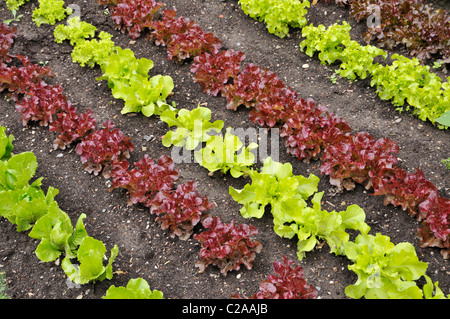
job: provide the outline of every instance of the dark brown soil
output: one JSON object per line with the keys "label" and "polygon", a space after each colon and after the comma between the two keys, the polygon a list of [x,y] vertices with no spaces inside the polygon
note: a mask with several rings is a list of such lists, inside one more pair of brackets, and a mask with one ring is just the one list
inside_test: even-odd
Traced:
{"label": "dark brown soil", "polygon": [[[103,241],[110,250],[115,243],[121,249],[114,265],[116,273],[112,280],[79,287],[69,285],[59,263],[43,263],[33,254],[38,242],[19,232],[5,219],[0,219],[0,272],[5,272],[9,296],[13,299],[99,299],[111,285],[123,286],[132,278],[143,277],[155,289],[161,290],[168,299],[202,298],[207,299],[228,298],[239,291],[249,296],[257,291],[259,283],[272,273],[272,263],[286,255],[304,268],[305,278],[318,289],[320,299],[346,299],[344,288],[356,281],[356,275],[348,269],[348,259],[331,254],[327,246],[310,253],[300,262],[296,256],[296,241],[279,238],[272,229],[273,224],[269,213],[259,220],[242,218],[239,212],[240,206],[227,194],[230,185],[241,189],[249,180],[229,177],[209,177],[208,172],[197,164],[177,164],[183,180],[198,180],[199,190],[217,205],[211,212],[227,223],[233,219],[256,226],[260,232],[256,238],[263,243],[263,250],[257,256],[252,270],[231,271],[225,278],[211,265],[203,274],[193,265],[198,258],[199,243],[192,239],[185,241],[170,238],[148,211],[135,206],[127,207],[127,195],[120,190],[108,191],[109,182],[101,177],[96,177],[83,171],[79,156],[72,148],[64,151],[53,150],[52,143],[55,136],[46,128],[35,126],[23,127],[13,103],[1,99],[1,125],[8,128],[7,133],[15,136],[15,153],[33,150],[39,161],[37,177],[44,176],[43,188],[56,187],[61,191],[56,198],[62,209],[75,221],[82,212],[87,214],[85,221],[88,234]],[[330,80],[334,67],[327,67],[300,52],[301,30],[293,30],[290,37],[281,39],[269,34],[262,23],[255,21],[244,14],[235,0],[165,0],[168,7],[175,6],[180,14],[194,20],[206,31],[212,32],[222,40],[224,47],[246,52],[246,60],[270,69],[304,98],[309,97],[346,119],[354,131],[366,131],[376,138],[388,137],[399,143],[401,166],[411,172],[419,167],[439,189],[443,196],[450,197],[450,172],[439,161],[450,156],[449,132],[440,130],[405,113],[399,114],[389,101],[381,101],[367,80],[354,83],[339,78],[334,85]],[[170,150],[161,144],[160,138],[166,131],[166,124],[153,117],[120,115],[123,102],[114,99],[106,83],[94,80],[101,74],[98,68],[82,68],[71,60],[71,45],[54,43],[53,26],[37,27],[31,20],[32,11],[38,1],[30,1],[18,12],[24,15],[16,25],[19,31],[12,52],[29,56],[34,63],[45,62],[57,74],[53,81],[62,85],[69,100],[81,110],[93,109],[98,123],[111,119],[126,135],[131,136],[136,148],[130,161],[138,161],[145,153],[156,159],[163,154],[170,155]],[[373,196],[359,185],[354,191],[335,194],[326,176],[319,175],[320,162],[302,163],[289,156],[282,145],[279,161],[292,163],[296,174],[308,175],[314,173],[321,177],[319,189],[324,191],[324,208],[342,210],[350,204],[358,204],[365,210],[372,235],[378,232],[390,236],[394,244],[405,241],[414,244],[420,259],[428,263],[428,275],[438,283],[446,295],[450,293],[450,268],[437,249],[419,247],[416,229],[421,225],[405,212],[392,206],[383,207],[383,198]],[[92,23],[99,29],[113,34],[117,45],[132,49],[137,56],[153,59],[155,66],[150,73],[169,75],[175,80],[174,99],[179,107],[193,108],[201,103],[213,109],[213,119],[222,119],[227,127],[257,127],[248,120],[248,110],[229,111],[225,107],[225,99],[206,95],[192,79],[189,62],[180,65],[167,60],[166,51],[141,37],[136,42],[115,30],[110,17],[101,6],[92,1],[72,1],[80,6],[82,20]],[[353,27],[352,36],[359,40],[366,26],[349,18],[348,9],[320,3],[309,10],[308,18],[311,23],[329,25],[338,20],[348,20]],[[0,6],[0,20],[12,18],[3,1]],[[149,142],[144,136],[155,136]]]}

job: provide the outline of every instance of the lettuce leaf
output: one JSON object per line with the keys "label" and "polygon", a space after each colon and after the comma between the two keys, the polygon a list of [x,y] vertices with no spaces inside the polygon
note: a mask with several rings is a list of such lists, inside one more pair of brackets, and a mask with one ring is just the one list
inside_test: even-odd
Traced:
{"label": "lettuce leaf", "polygon": [[36,171],[37,167],[37,159],[35,155],[31,152],[24,152],[13,156],[7,161],[0,161],[0,191],[5,190],[11,190],[20,189],[26,187],[31,179],[34,175]]}
{"label": "lettuce leaf", "polygon": [[12,143],[14,139],[14,135],[6,135],[5,130],[6,132],[6,128],[0,126],[0,160],[3,161],[8,160],[12,155],[11,153],[13,149],[13,145]]}
{"label": "lettuce leaf", "polygon": [[183,109],[177,110],[166,110],[161,114],[160,119],[166,123],[170,127],[176,126],[176,130],[167,132],[161,141],[165,147],[169,147],[172,145],[179,147],[185,146],[187,150],[193,150],[200,144],[209,140],[211,136],[210,133],[213,131],[217,133],[220,133],[223,127],[223,121],[217,120],[211,123],[211,110],[208,108],[199,106],[192,110]]}
{"label": "lettuce leaf", "polygon": [[162,291],[154,290],[152,291],[147,281],[141,278],[135,279],[130,279],[126,286],[127,287],[117,287],[113,285],[106,291],[106,295],[101,298],[106,299],[164,299]]}
{"label": "lettuce leaf", "polygon": [[348,266],[349,269],[355,272],[358,278],[355,284],[346,287],[345,292],[348,297],[358,299],[364,296],[367,299],[399,299],[403,298],[422,299],[423,295],[421,290],[414,281],[425,275],[428,264],[424,262],[419,261],[414,247],[409,243],[400,243],[396,245],[391,242],[389,237],[378,233],[374,236],[365,234],[361,234],[356,237],[355,242],[348,241],[345,246],[345,254],[354,264]]}
{"label": "lettuce leaf", "polygon": [[89,236],[83,238],[77,252],[77,256],[78,264],[72,264],[70,256],[66,256],[62,262],[61,265],[66,274],[70,280],[77,284],[84,284],[91,282],[102,281],[106,279],[111,279],[113,274],[112,269],[112,264],[117,256],[119,250],[116,244],[111,250],[110,255],[108,260],[108,264],[104,267],[103,260],[107,251],[104,243]]}
{"label": "lettuce leaf", "polygon": [[223,137],[218,135],[211,136],[207,142],[205,147],[194,154],[197,162],[211,172],[220,171],[225,174],[228,172],[235,178],[251,173],[251,167],[255,162],[255,156],[251,151],[259,146],[255,143],[250,143],[246,148],[237,135],[231,134],[231,128],[227,128],[225,135]]}
{"label": "lettuce leaf", "polygon": [[59,192],[56,188],[49,187],[47,195],[37,186],[29,186],[22,189],[14,190],[9,190],[0,192],[0,215],[8,219],[13,224],[17,225],[17,231],[19,232],[28,230],[43,216],[48,212],[50,206],[54,202],[54,198]]}
{"label": "lettuce leaf", "polygon": [[74,231],[72,223],[68,215],[58,207],[57,202],[52,202],[49,206],[48,213],[39,219],[34,226],[29,234],[30,237],[41,240],[35,252],[38,258],[44,262],[55,261],[63,252],[69,258],[73,258],[78,247],[81,243],[82,239],[87,236],[83,221],[86,216],[84,213],[80,215]]}

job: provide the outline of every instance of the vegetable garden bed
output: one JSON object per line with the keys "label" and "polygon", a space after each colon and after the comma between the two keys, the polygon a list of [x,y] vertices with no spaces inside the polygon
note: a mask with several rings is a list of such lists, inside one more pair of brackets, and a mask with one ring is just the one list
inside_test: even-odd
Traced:
{"label": "vegetable garden bed", "polygon": [[[83,224],[88,234],[104,243],[108,252],[117,244],[118,252],[113,264],[112,278],[91,284],[78,284],[68,280],[61,266],[68,268],[62,257],[42,263],[36,255],[39,239],[17,231],[17,227],[4,218],[0,219],[2,238],[0,242],[0,271],[5,271],[9,295],[14,298],[102,298],[110,285],[125,286],[132,278],[143,278],[155,289],[162,291],[165,298],[227,298],[238,295],[248,297],[258,292],[259,284],[274,272],[273,263],[283,261],[283,254],[303,268],[303,277],[312,288],[305,289],[304,297],[347,299],[345,288],[355,284],[357,277],[348,267],[354,263],[348,257],[358,255],[356,244],[346,256],[342,255],[341,235],[347,228],[352,241],[360,233],[385,235],[394,244],[411,243],[420,261],[427,263],[426,275],[448,296],[450,287],[448,262],[444,248],[424,247],[437,240],[419,239],[417,230],[422,224],[413,216],[415,203],[404,209],[385,204],[384,196],[375,196],[366,178],[340,180],[320,165],[331,161],[339,156],[321,157],[327,142],[305,154],[296,152],[292,143],[289,150],[281,137],[278,162],[292,165],[292,174],[285,165],[276,178],[268,181],[244,167],[234,167],[230,170],[196,163],[168,163],[166,156],[174,157],[172,145],[178,142],[176,133],[167,134],[177,119],[171,108],[201,111],[202,118],[215,123],[210,128],[255,128],[259,135],[257,141],[263,141],[285,122],[293,126],[280,132],[286,135],[295,125],[295,119],[267,108],[247,110],[245,106],[264,105],[262,100],[240,96],[246,103],[224,98],[236,93],[229,88],[207,91],[195,77],[201,60],[196,60],[167,41],[164,27],[173,24],[172,33],[178,27],[167,10],[159,35],[146,40],[147,30],[130,34],[116,30],[111,14],[115,7],[89,2],[74,1],[75,12],[86,22],[111,35],[115,46],[132,50],[107,63],[97,56],[95,61],[73,62],[71,54],[78,45],[63,38],[56,43],[54,34],[55,26],[43,24],[38,28],[31,18],[37,4],[32,1],[21,6],[17,13],[24,15],[9,24],[18,28],[10,54],[27,56],[36,65],[49,68],[55,75],[46,82],[55,85],[60,84],[66,97],[78,111],[94,118],[97,126],[114,132],[114,138],[125,142],[125,150],[119,156],[122,165],[98,164],[89,154],[98,145],[88,143],[89,139],[60,147],[67,137],[60,136],[54,149],[56,133],[15,111],[13,97],[3,93],[1,125],[7,128],[6,133],[14,136],[14,154],[30,151],[36,156],[38,165],[35,177],[43,177],[41,186],[45,193],[52,187],[60,189],[56,199],[60,208],[68,214],[74,225],[81,214],[87,214]],[[390,100],[381,100],[367,78],[354,82],[333,75],[336,67],[323,65],[318,58],[301,52],[302,28],[291,28],[289,37],[280,38],[268,32],[264,23],[255,21],[244,13],[237,1],[194,0],[190,1],[164,1],[168,9],[176,7],[175,17],[182,16],[198,24],[194,39],[202,39],[202,30],[218,38],[208,50],[216,53],[220,49],[244,52],[233,63],[254,64],[247,74],[256,80],[268,68],[275,86],[282,82],[293,91],[283,91],[284,97],[295,91],[305,104],[324,105],[333,116],[334,126],[342,131],[365,132],[376,140],[387,138],[398,143],[398,153],[393,157],[385,151],[386,162],[394,158],[405,172],[414,173],[418,167],[444,200],[449,200],[450,172],[441,161],[450,156],[449,130],[439,128],[429,121],[423,121],[406,111],[399,113]],[[203,226],[212,227],[217,221],[205,216],[193,218],[191,223],[170,227],[175,222],[162,212],[182,193],[192,191],[193,186],[198,192],[193,202],[206,204],[200,210],[220,218],[222,222],[252,225],[240,231],[253,235],[246,243],[250,249],[238,271],[229,265],[200,259]],[[340,220],[362,208],[369,231],[361,222],[343,223],[339,233],[325,234],[304,242],[290,234],[301,223],[279,219],[276,211],[295,211],[299,201],[276,201],[290,192],[291,185],[313,185],[316,181],[321,197],[305,187],[300,193],[292,191],[297,199],[301,194],[308,206],[320,205],[325,212],[340,212]],[[147,71],[162,83],[161,102],[145,103],[145,107],[137,107],[121,88],[115,68],[123,63],[131,69],[134,57],[143,59],[136,69]],[[307,9],[307,24],[330,26],[345,19],[352,26],[351,38],[361,43],[366,24],[354,21],[345,7],[320,2]],[[142,170],[151,168],[153,176],[160,167],[169,166],[171,171],[159,181],[170,186],[157,188],[161,195],[157,201],[147,202],[147,194],[136,194],[133,181],[142,182],[137,171],[132,171],[127,162]],[[290,178],[272,199],[267,198],[267,202],[249,201],[244,192],[255,181],[275,185],[286,177]],[[2,21],[12,18],[3,1],[0,14]],[[371,139],[361,133],[354,147],[362,145]],[[244,92],[256,92],[257,86],[245,91],[250,81],[242,81]],[[402,47],[387,53],[409,54]],[[416,283],[421,289],[426,282],[424,276]],[[263,168],[263,159],[258,158],[257,169]],[[235,87],[239,82],[238,73],[233,74]],[[174,84],[172,93],[163,89],[171,86],[171,80]],[[445,73],[439,68],[436,73],[444,79]],[[18,110],[26,109],[27,104],[22,102]],[[150,158],[160,163],[158,168]],[[69,32],[66,39],[76,34]]]}

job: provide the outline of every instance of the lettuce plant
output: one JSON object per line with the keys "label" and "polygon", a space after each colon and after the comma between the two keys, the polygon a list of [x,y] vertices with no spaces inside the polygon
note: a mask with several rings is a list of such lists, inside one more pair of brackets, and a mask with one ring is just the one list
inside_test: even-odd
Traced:
{"label": "lettuce plant", "polygon": [[24,97],[15,105],[16,109],[21,115],[23,125],[26,126],[31,121],[37,121],[42,126],[47,126],[54,121],[58,113],[62,111],[65,108],[69,107],[70,102],[68,102],[66,97],[63,93],[63,88],[59,85],[49,85],[42,81],[31,87]]}
{"label": "lettuce plant", "polygon": [[10,27],[6,24],[4,23],[0,23],[0,63],[4,63],[5,62],[7,63],[11,61],[11,58],[9,53],[9,49],[10,49],[17,35],[16,36],[17,28],[15,27]]}
{"label": "lettuce plant", "polygon": [[67,15],[71,15],[73,11],[71,8],[64,8],[65,3],[64,0],[39,0],[39,7],[33,10],[32,19],[39,28],[43,24],[47,24],[54,25],[58,21],[63,20]]}
{"label": "lettuce plant", "polygon": [[392,169],[398,162],[397,158],[394,154],[398,154],[398,145],[394,142],[387,138],[383,138],[376,140],[367,132],[358,132],[353,135],[346,135],[340,134],[333,143],[328,144],[325,148],[320,169],[320,173],[330,176],[330,183],[335,186],[340,190],[344,189],[351,190],[355,188],[355,183],[362,184],[368,189],[372,188],[373,183],[372,179],[385,169]]}
{"label": "lettuce plant", "polygon": [[251,151],[259,146],[255,143],[250,143],[246,148],[238,136],[231,133],[231,128],[227,128],[226,132],[224,136],[218,135],[211,136],[207,142],[205,147],[194,154],[197,162],[203,167],[212,173],[216,171],[220,171],[224,174],[229,173],[235,178],[237,178],[250,173],[255,162],[255,156]]}
{"label": "lettuce plant", "polygon": [[442,241],[442,243],[439,247],[447,249],[447,254],[450,249],[450,222],[449,218],[450,214],[450,200],[443,197],[439,196],[438,192],[431,192],[427,199],[419,204],[419,219],[423,219],[430,229],[436,239]]}
{"label": "lettuce plant", "polygon": [[14,136],[12,135],[8,135],[5,133],[6,129],[5,127],[0,126],[0,161],[4,161],[9,159],[12,155],[12,151],[14,147],[13,144]]}
{"label": "lettuce plant", "polygon": [[269,157],[264,160],[264,165],[260,171],[253,170],[248,173],[252,180],[251,184],[247,184],[240,190],[230,187],[229,192],[234,200],[243,205],[240,211],[244,218],[260,218],[264,215],[266,206],[270,205],[272,214],[275,216],[279,215],[281,216],[287,213],[286,209],[290,209],[284,202],[298,203],[298,206],[306,206],[306,201],[317,189],[319,178],[312,174],[307,178],[300,175],[294,175],[292,172],[292,165],[289,163],[282,164],[274,161]]}
{"label": "lettuce plant", "polygon": [[91,110],[87,110],[79,115],[75,108],[68,103],[67,106],[63,107],[54,120],[50,123],[49,128],[50,131],[59,133],[53,143],[54,148],[64,149],[72,143],[82,140],[87,135],[96,129],[96,120]]}
{"label": "lettuce plant", "polygon": [[[0,191],[12,190],[16,190],[21,189],[28,186],[30,180],[35,174],[37,167],[37,160],[35,155],[31,152],[21,152],[23,153],[16,154],[12,156],[7,160],[0,161]],[[34,182],[39,184],[39,179]]]}
{"label": "lettuce plant", "polygon": [[322,25],[315,27],[311,25],[303,28],[302,35],[306,38],[300,43],[301,50],[312,57],[317,51],[319,60],[325,64],[331,64],[337,61],[341,62],[340,66],[336,73],[353,80],[371,77],[371,86],[376,87],[376,91],[379,97],[384,100],[390,100],[399,112],[405,110],[410,111],[424,121],[428,120],[440,128],[446,127],[441,118],[449,109],[449,97],[447,91],[448,84],[443,82],[435,73],[431,72],[429,66],[420,65],[420,61],[416,58],[411,59],[397,54],[392,55],[392,65],[382,65],[373,62],[378,55],[387,58],[387,52],[369,45],[363,46],[350,38],[350,31],[351,27],[346,21],[341,24],[335,23],[327,28]]}
{"label": "lettuce plant", "polygon": [[62,261],[61,265],[66,274],[71,281],[77,284],[85,284],[92,282],[102,281],[106,279],[111,279],[113,275],[112,264],[117,256],[119,251],[119,250],[116,244],[111,250],[107,265],[102,264],[107,250],[104,243],[89,236],[87,236],[82,239],[77,251],[76,252],[76,258],[79,263],[73,264],[70,257],[66,256]]}
{"label": "lettuce plant", "polygon": [[150,27],[154,17],[160,8],[164,7],[164,4],[153,0],[123,0],[116,4],[111,6],[111,16],[116,28],[122,31],[122,33],[127,33],[132,39],[137,39],[145,29]]}
{"label": "lettuce plant", "polygon": [[141,278],[135,279],[130,279],[125,287],[121,287],[111,286],[106,292],[105,296],[101,297],[104,299],[164,299],[162,291],[154,290],[152,291],[147,281]]}
{"label": "lettuce plant", "polygon": [[199,268],[199,272],[204,272],[209,265],[213,265],[219,268],[221,273],[226,276],[229,271],[240,269],[243,264],[247,269],[251,269],[257,253],[261,252],[262,244],[258,241],[250,238],[258,233],[257,228],[253,226],[245,224],[238,224],[233,220],[228,224],[224,224],[219,217],[215,216],[206,218],[202,223],[203,226],[209,229],[194,235],[194,239],[200,241],[202,245],[199,255],[200,259],[194,265]]}
{"label": "lettuce plant", "polygon": [[6,0],[6,4],[9,10],[14,12],[16,11],[29,0]]}
{"label": "lettuce plant", "polygon": [[97,30],[95,26],[89,23],[80,20],[80,17],[76,16],[68,19],[67,24],[58,24],[55,28],[53,34],[54,34],[55,42],[60,43],[69,39],[70,45],[74,46],[79,43],[83,42],[90,37],[94,37]]}
{"label": "lettuce plant", "polygon": [[322,151],[328,144],[332,144],[340,134],[346,135],[350,134],[351,129],[344,119],[340,118],[336,115],[328,111],[326,107],[320,105],[316,105],[312,99],[302,100],[304,99],[297,99],[290,111],[280,132],[280,136],[286,138],[287,152],[295,157],[299,160],[303,160],[308,162],[312,159],[317,159]]}
{"label": "lettuce plant", "polygon": [[194,81],[201,85],[205,93],[215,96],[222,92],[224,86],[232,83],[235,78],[240,74],[241,62],[245,59],[245,55],[243,52],[231,50],[223,50],[216,54],[211,54],[206,52],[194,58],[194,62],[191,66],[191,72],[195,74]]}
{"label": "lettuce plant", "polygon": [[384,204],[386,205],[390,204],[395,206],[399,206],[406,211],[412,216],[418,216],[419,208],[418,206],[432,194],[438,192],[436,186],[426,179],[424,173],[418,168],[415,173],[410,173],[398,167],[395,167],[391,170],[384,170],[382,174],[374,175],[373,179],[374,195],[385,195]]}
{"label": "lettuce plant", "polygon": [[213,204],[209,202],[206,196],[201,196],[197,190],[197,183],[193,181],[188,181],[184,184],[179,184],[175,190],[167,190],[158,192],[153,199],[150,209],[150,212],[157,215],[156,221],[160,222],[162,229],[169,229],[171,238],[177,236],[182,240],[187,240],[192,235],[194,227],[200,222],[210,215],[205,211],[213,208]]}
{"label": "lettuce plant", "polygon": [[58,190],[51,187],[48,190],[47,195],[40,189],[40,181],[36,181],[33,185],[28,185],[21,189],[0,191],[0,215],[9,220],[10,224],[17,225],[17,231],[20,232],[29,230],[42,217],[47,214],[51,206],[54,202],[54,197],[58,194]]}
{"label": "lettuce plant", "polygon": [[353,264],[348,266],[358,277],[356,283],[346,287],[345,292],[348,297],[360,300],[363,296],[367,299],[400,299],[404,298],[423,299],[423,294],[421,290],[417,285],[415,281],[424,276],[428,265],[424,262],[419,261],[414,246],[409,243],[400,243],[396,245],[391,242],[389,237],[378,233],[374,236],[361,234],[357,236],[354,242],[349,241],[346,245],[345,250],[345,254]]}
{"label": "lettuce plant", "polygon": [[182,16],[176,18],[177,12],[175,8],[172,10],[166,9],[162,11],[162,19],[153,21],[150,28],[152,29],[150,37],[155,41],[156,45],[161,45],[167,47],[168,60],[175,59],[181,62],[187,59],[195,57],[205,52],[209,52],[214,54],[218,53],[222,45],[221,40],[216,37],[211,33],[205,33],[194,21]]}
{"label": "lettuce plant", "polygon": [[[392,57],[393,61],[391,65],[384,66],[378,65],[372,72],[371,86],[376,87],[377,93],[380,98],[384,100],[392,100],[393,105],[397,106],[397,110],[401,111],[405,110],[410,111],[424,121],[428,120],[434,124],[444,113],[450,110],[448,100],[445,96],[445,87],[437,74],[430,72],[430,66],[421,66],[419,60],[415,58],[411,59],[395,53]],[[410,106],[414,107],[410,110]]]}
{"label": "lettuce plant", "polygon": [[[302,267],[294,264],[294,262],[283,255],[283,262],[275,261],[273,265],[274,274],[269,275],[266,280],[260,283],[259,287],[259,291],[249,297],[244,296],[243,299],[316,299],[318,294],[318,290],[304,279],[304,272]],[[237,293],[231,296],[233,299],[242,299],[242,297]]]}
{"label": "lettuce plant", "polygon": [[373,14],[373,9],[376,4],[379,14],[379,23],[374,25],[369,26],[367,31],[362,35],[368,43],[374,39],[380,46],[384,46],[391,49],[399,45],[406,46],[411,55],[416,57],[423,62],[427,61],[437,54],[447,61],[450,56],[450,50],[447,43],[450,39],[450,28],[448,23],[449,15],[445,10],[440,9],[436,10],[431,5],[420,0],[409,1],[403,0],[386,1],[372,0],[365,0],[361,1],[350,1],[350,10],[352,16],[358,21],[366,19]]}
{"label": "lettuce plant", "polygon": [[193,150],[200,144],[208,141],[211,137],[210,133],[213,132],[220,133],[223,127],[223,121],[217,120],[211,123],[211,110],[208,108],[199,106],[192,110],[183,109],[177,110],[165,110],[160,116],[161,121],[164,121],[170,127],[176,126],[176,130],[167,132],[161,141],[165,147],[169,147],[172,145],[179,147],[185,147],[189,150]]}
{"label": "lettuce plant", "polygon": [[300,28],[306,25],[307,21],[305,15],[307,14],[307,10],[310,6],[310,2],[306,0],[301,1],[291,0],[278,1],[276,0],[238,0],[244,13],[257,20],[262,21],[265,23],[269,32],[281,38],[286,37],[289,33],[289,27]]}
{"label": "lettuce plant", "polygon": [[38,219],[29,234],[30,237],[40,240],[40,242],[35,251],[37,257],[44,262],[50,262],[55,260],[63,254],[68,258],[75,258],[77,249],[87,235],[83,221],[86,216],[85,214],[80,214],[74,230],[71,220],[67,213],[63,212],[58,206],[56,202],[52,202],[48,207],[48,211],[45,215]]}
{"label": "lettuce plant", "polygon": [[9,67],[5,64],[0,65],[1,72],[0,75],[0,92],[7,90],[9,98],[17,102],[19,94],[27,93],[34,86],[44,81],[44,77],[53,77],[54,73],[47,67],[43,67],[36,64],[31,63],[29,58],[21,55],[16,55],[15,58],[23,65],[19,67],[14,66]]}
{"label": "lettuce plant", "polygon": [[172,189],[174,185],[174,181],[178,180],[178,172],[174,167],[174,161],[169,157],[163,154],[156,163],[146,154],[142,159],[135,163],[133,168],[129,169],[129,165],[128,161],[116,162],[113,166],[111,174],[112,178],[112,188],[122,188],[126,189],[129,195],[128,204],[132,205],[140,203],[145,206],[150,207],[156,194],[163,191],[168,191]]}
{"label": "lettuce plant", "polygon": [[90,173],[97,175],[101,172],[105,178],[109,178],[110,176],[113,163],[122,161],[130,157],[130,152],[135,149],[130,137],[125,136],[121,130],[114,128],[114,124],[110,121],[105,121],[103,124],[103,128],[95,131],[86,136],[76,147],[76,151],[81,157],[81,161],[83,164],[83,169]]}
{"label": "lettuce plant", "polygon": [[[346,211],[338,212],[329,212],[322,210],[320,204],[323,193],[315,193],[320,179],[316,176],[311,174],[309,178],[292,174],[292,166],[288,163],[283,164],[274,162],[269,158],[264,161],[264,165],[261,172],[251,171],[252,184],[246,184],[241,191],[230,187],[230,194],[234,200],[243,205],[240,211],[243,217],[247,218],[252,217],[261,218],[266,210],[266,206],[270,205],[270,209],[273,216],[274,230],[280,237],[291,238],[297,235],[298,241],[297,246],[298,250],[297,255],[299,259],[303,259],[306,252],[313,250],[323,239],[327,242],[332,252],[336,254],[343,254],[344,244],[350,239],[346,229],[357,230],[366,234],[370,229],[365,222],[365,212],[356,205],[349,206]],[[313,207],[309,207],[307,203],[308,198],[314,194],[312,201]]]}
{"label": "lettuce plant", "polygon": [[113,53],[101,63],[101,67],[103,74],[98,80],[107,80],[112,92],[114,98],[124,100],[125,104],[121,112],[123,114],[134,112],[142,112],[145,116],[149,117],[155,114],[159,114],[168,109],[174,108],[166,103],[166,99],[172,92],[174,85],[172,78],[168,76],[157,75],[149,78],[148,72],[153,66],[153,61],[145,58],[137,59],[134,54],[130,49],[123,49],[116,47]]}

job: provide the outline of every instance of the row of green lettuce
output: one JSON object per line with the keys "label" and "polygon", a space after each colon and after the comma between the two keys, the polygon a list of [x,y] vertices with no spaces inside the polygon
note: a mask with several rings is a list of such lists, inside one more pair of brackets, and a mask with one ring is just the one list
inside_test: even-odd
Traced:
{"label": "row of green lettuce", "polygon": [[[371,45],[362,46],[357,41],[351,40],[350,33],[351,27],[347,22],[335,23],[327,28],[322,24],[316,27],[312,25],[307,26],[308,22],[305,17],[311,4],[306,0],[301,1],[295,0],[280,1],[274,0],[239,0],[242,9],[248,16],[265,23],[269,32],[283,38],[289,34],[289,28],[301,28],[304,39],[300,44],[301,50],[311,57],[318,53],[318,57],[322,64],[334,64],[340,60],[340,67],[335,71],[339,75],[353,81],[371,76],[371,86],[376,88],[376,92],[382,100],[390,100],[398,112],[409,111],[423,121],[429,121],[441,129],[447,129],[450,125],[450,76],[445,83],[437,74],[430,72],[430,67],[422,65],[417,58],[410,59],[404,56],[397,54],[392,55],[392,64],[387,63],[388,52]],[[384,65],[373,62],[377,58],[383,58]]]}
{"label": "row of green lettuce", "polygon": [[[0,215],[16,226],[17,232],[28,232],[29,237],[40,240],[34,253],[42,262],[51,262],[63,257],[61,267],[69,279],[76,284],[84,284],[113,279],[113,264],[119,252],[117,244],[111,249],[107,264],[103,262],[106,257],[107,250],[104,243],[88,235],[84,225],[85,214],[80,215],[74,227],[68,214],[60,208],[55,198],[59,190],[50,186],[45,194],[41,187],[43,178],[38,178],[31,182],[36,172],[38,165],[36,156],[31,152],[24,152],[13,155],[13,136],[5,133],[6,127],[0,127]],[[109,299],[136,298],[162,298],[163,294],[158,290],[151,291],[145,279],[139,278],[129,280],[127,287],[110,287],[103,298]]]}
{"label": "row of green lettuce", "polygon": [[[227,128],[225,134],[211,134],[220,132],[223,128],[223,121],[211,121],[211,110],[200,106],[191,110],[174,108],[175,104],[170,105],[163,99],[153,102],[151,109],[144,111],[145,104],[136,104],[136,95],[141,102],[149,100],[139,90],[133,97],[123,92],[129,89],[136,82],[136,78],[146,77],[149,67],[154,63],[145,58],[137,59],[129,48],[124,50],[114,45],[111,35],[104,32],[99,33],[98,38],[88,39],[94,37],[96,28],[88,23],[74,18],[69,20],[67,25],[58,25],[54,30],[55,39],[58,43],[69,41],[74,47],[72,53],[73,61],[85,66],[99,66],[103,74],[98,80],[106,79],[114,97],[124,100],[125,106],[121,113],[141,112],[146,116],[159,115],[160,119],[176,129],[167,132],[163,138],[163,145],[167,147],[174,146],[193,150],[199,145],[205,143],[205,148],[195,152],[196,161],[211,172],[220,170],[237,178],[247,174],[253,181],[240,190],[230,187],[229,192],[233,199],[242,205],[241,213],[244,218],[261,218],[269,206],[272,214],[275,232],[282,238],[298,238],[297,253],[299,259],[303,259],[305,255],[323,242],[327,243],[332,253],[345,256],[354,263],[348,267],[358,275],[358,281],[344,289],[348,297],[356,298],[445,298],[437,283],[433,284],[426,274],[427,263],[419,261],[414,246],[409,243],[393,244],[388,236],[380,234],[372,235],[368,234],[370,228],[365,222],[365,213],[358,205],[351,205],[344,211],[339,212],[322,210],[320,203],[324,192],[318,192],[319,177],[311,174],[308,178],[293,174],[291,164],[274,162],[269,156],[265,161],[261,170],[255,169],[251,149],[258,147],[254,143],[243,149],[243,142]],[[415,281],[423,276],[427,282],[421,290]],[[350,241],[349,229],[360,233],[354,241]],[[307,204],[311,200],[312,206]]]}

